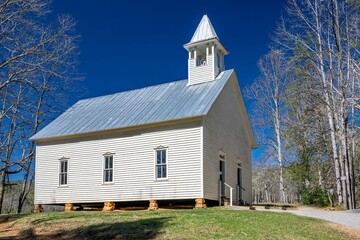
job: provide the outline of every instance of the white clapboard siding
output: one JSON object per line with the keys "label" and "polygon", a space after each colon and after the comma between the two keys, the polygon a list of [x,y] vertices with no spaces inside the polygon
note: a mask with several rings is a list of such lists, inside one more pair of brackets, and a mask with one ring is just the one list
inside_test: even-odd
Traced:
{"label": "white clapboard siding", "polygon": [[[251,203],[251,195],[252,191],[251,180],[252,176],[251,155],[251,151],[249,133],[245,123],[246,113],[245,108],[235,73],[234,72],[225,86],[209,113],[204,120],[204,131],[203,135],[204,153],[204,198],[218,201],[219,194],[218,190],[219,180],[219,150],[221,150],[226,154],[225,167],[225,182],[234,187],[233,198],[236,202],[237,168],[238,161],[242,163],[242,176],[243,186],[246,190],[243,194],[243,199]],[[226,188],[226,194],[229,198],[229,188]]]}
{"label": "white clapboard siding", "polygon": [[[174,124],[167,126],[150,128],[124,133],[100,134],[96,137],[88,137],[66,140],[38,143],[37,148],[36,171],[35,204],[44,204],[83,203],[113,201],[135,201],[155,199],[193,199],[202,197],[201,180],[201,133],[202,129],[200,121],[195,122]],[[168,147],[168,180],[154,180],[155,172],[154,148],[161,146]],[[103,154],[108,152],[114,153],[114,184],[103,184]],[[63,157],[69,158],[69,167],[68,186],[59,188],[58,175],[59,159]]]}
{"label": "white clapboard siding", "polygon": [[192,85],[214,80],[216,76],[214,74],[214,63],[213,65],[214,59],[214,55],[212,54],[208,56],[207,63],[204,65],[196,66],[195,59],[189,59],[188,63],[189,65],[189,84]]}

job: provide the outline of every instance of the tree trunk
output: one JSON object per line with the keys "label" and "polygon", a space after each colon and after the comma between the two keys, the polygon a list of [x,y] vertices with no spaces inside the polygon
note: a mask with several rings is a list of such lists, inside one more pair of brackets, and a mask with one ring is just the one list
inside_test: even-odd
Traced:
{"label": "tree trunk", "polygon": [[331,86],[328,88],[324,66],[323,49],[322,44],[323,46],[323,40],[321,35],[322,33],[322,28],[320,22],[320,16],[318,6],[318,1],[315,5],[316,23],[316,29],[318,48],[319,68],[323,89],[322,95],[323,94],[326,107],[326,114],[330,129],[330,135],[331,143],[333,158],[335,169],[336,180],[337,192],[339,203],[341,206],[343,203],[343,198],[344,200],[341,182],[341,176],[340,171],[341,173],[340,162],[336,138],[336,128],[334,122],[334,118],[335,118],[333,110],[333,102],[332,104],[329,91],[332,89]]}
{"label": "tree trunk", "polygon": [[[31,184],[33,180],[33,175],[29,180],[29,176],[32,164],[34,160],[35,150],[35,142],[31,142],[30,145],[28,162],[25,168],[25,173],[23,179],[21,192],[19,196],[18,201],[17,213],[20,213],[22,209],[24,203],[28,194],[31,189]],[[41,109],[42,109],[44,97],[45,97],[45,94],[48,90],[48,85],[52,77],[52,75],[51,75],[44,79],[44,80],[39,98],[35,115],[33,130],[33,134],[35,134],[38,130],[40,122]]]}
{"label": "tree trunk", "polygon": [[0,191],[0,214],[2,213],[2,209],[4,197],[5,191],[6,176],[6,172],[4,169],[1,173]]}
{"label": "tree trunk", "polygon": [[31,187],[30,183],[32,183],[28,180],[29,176],[29,172],[31,167],[31,161],[26,167],[24,177],[22,182],[21,191],[19,195],[18,200],[17,213],[21,213],[23,206],[24,203],[29,192]]}
{"label": "tree trunk", "polygon": [[284,202],[286,201],[285,196],[284,184],[283,173],[283,165],[282,146],[281,140],[280,123],[280,112],[279,108],[278,103],[276,100],[275,102],[276,117],[275,122],[275,129],[277,144],[278,166],[279,165],[279,191],[280,202]]}

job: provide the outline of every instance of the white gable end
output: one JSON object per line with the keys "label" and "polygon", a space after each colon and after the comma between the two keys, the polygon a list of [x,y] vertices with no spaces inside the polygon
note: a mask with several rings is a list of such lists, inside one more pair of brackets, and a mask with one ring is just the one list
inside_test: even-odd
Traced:
{"label": "white gable end", "polygon": [[[252,130],[247,120],[247,115],[245,107],[238,84],[236,74],[234,72],[227,83],[204,120],[203,146],[204,150],[203,162],[204,166],[204,197],[207,199],[217,200],[219,197],[219,191],[217,187],[219,184],[219,154],[225,154],[225,159],[224,163],[225,169],[225,182],[234,188],[233,199],[238,202],[240,198],[251,203],[251,195],[252,191],[251,186],[252,171],[251,148],[257,147],[253,139]],[[241,165],[242,176],[239,182],[242,184],[241,189],[238,185],[238,169]],[[230,196],[230,189],[226,186],[225,191],[226,196]]]}

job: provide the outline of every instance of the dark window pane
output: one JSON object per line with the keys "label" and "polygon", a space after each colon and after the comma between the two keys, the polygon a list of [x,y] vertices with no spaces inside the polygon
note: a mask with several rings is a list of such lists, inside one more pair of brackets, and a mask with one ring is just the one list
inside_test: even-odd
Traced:
{"label": "dark window pane", "polygon": [[166,166],[167,165],[160,166],[162,167],[162,177],[165,178],[167,177]]}
{"label": "dark window pane", "polygon": [[112,182],[113,180],[113,171],[111,170],[105,170],[104,173],[104,182]]}
{"label": "dark window pane", "polygon": [[60,174],[60,185],[66,185],[67,183],[67,175],[65,172],[64,174]]}
{"label": "dark window pane", "polygon": [[105,160],[104,167],[106,169],[114,168],[113,167],[113,157],[111,156],[106,156],[104,162]]}
{"label": "dark window pane", "polygon": [[164,163],[165,165],[166,161],[166,150],[162,150],[162,163]]}
{"label": "dark window pane", "polygon": [[67,178],[68,166],[68,162],[67,160],[64,160],[60,161],[59,178],[59,184],[62,185],[67,185]]}
{"label": "dark window pane", "polygon": [[61,161],[60,164],[60,173],[64,173],[67,172],[67,167],[68,169],[67,164],[68,166],[68,161]]}
{"label": "dark window pane", "polygon": [[167,155],[166,157],[167,150],[165,149],[161,149],[163,150],[156,150],[156,178],[166,178],[167,176],[166,167],[167,159]]}
{"label": "dark window pane", "polygon": [[157,161],[157,164],[160,164],[161,162],[161,151],[157,150],[159,151],[156,151],[157,155],[156,157]]}
{"label": "dark window pane", "polygon": [[161,178],[161,167],[159,166],[157,166],[157,178]]}

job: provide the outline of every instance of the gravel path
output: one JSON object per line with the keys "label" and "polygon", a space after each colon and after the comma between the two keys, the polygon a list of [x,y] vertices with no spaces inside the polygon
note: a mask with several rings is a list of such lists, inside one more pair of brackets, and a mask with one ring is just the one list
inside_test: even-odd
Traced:
{"label": "gravel path", "polygon": [[289,210],[291,211],[286,211],[297,215],[310,217],[317,218],[344,225],[348,227],[360,230],[360,212],[346,211],[334,211],[314,210]]}
{"label": "gravel path", "polygon": [[318,209],[304,207],[306,208],[301,208],[298,210],[278,210],[272,209],[268,210],[264,209],[258,209],[257,207],[257,210],[265,211],[284,212],[292,213],[301,216],[311,217],[321,219],[332,222],[344,225],[351,228],[360,230],[360,209],[345,211],[326,211]]}

